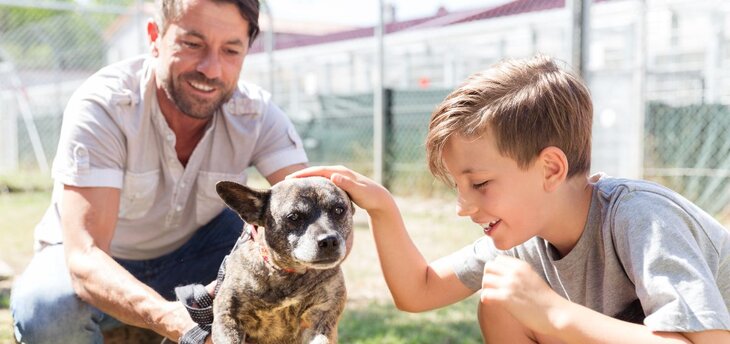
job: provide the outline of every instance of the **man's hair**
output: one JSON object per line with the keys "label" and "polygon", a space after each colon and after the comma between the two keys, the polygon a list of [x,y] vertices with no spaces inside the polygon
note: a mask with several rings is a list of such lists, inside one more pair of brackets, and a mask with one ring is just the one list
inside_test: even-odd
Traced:
{"label": "man's hair", "polygon": [[[259,33],[259,27],[258,22],[260,6],[259,0],[211,0],[216,3],[230,3],[236,5],[240,14],[248,23],[249,46],[252,44]],[[182,9],[182,0],[157,0],[157,5],[156,22],[160,30],[160,34],[164,34],[168,28],[170,23],[180,17]]]}
{"label": "man's hair", "polygon": [[495,136],[499,153],[515,160],[520,168],[526,169],[545,147],[554,146],[560,149],[566,154],[569,166],[568,177],[590,171],[592,116],[592,106],[589,91],[580,78],[562,69],[549,57],[538,55],[527,59],[501,61],[487,70],[475,73],[442,101],[432,113],[426,142],[427,158],[431,174],[448,183],[452,182],[443,163],[442,153],[449,139],[455,135],[460,135],[465,138],[478,138],[491,133]]}

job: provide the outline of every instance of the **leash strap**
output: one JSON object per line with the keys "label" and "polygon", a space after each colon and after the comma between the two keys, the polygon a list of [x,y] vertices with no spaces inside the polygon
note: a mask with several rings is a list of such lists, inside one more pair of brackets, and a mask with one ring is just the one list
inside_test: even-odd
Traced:
{"label": "leash strap", "polygon": [[[179,341],[180,344],[204,344],[206,339],[211,333],[211,328],[213,321],[213,299],[202,284],[191,284],[184,286],[176,287],[175,292],[177,299],[182,302],[192,319],[197,325],[183,334]],[[226,263],[230,254],[225,256],[219,268],[216,280],[216,284],[213,295],[217,295],[220,287],[225,277]],[[243,242],[249,240],[250,236],[250,231],[244,231],[244,234],[236,242],[231,252],[232,252]],[[245,336],[243,340],[245,343]]]}
{"label": "leash strap", "polygon": [[199,284],[192,284],[187,286],[175,287],[175,293],[179,301],[182,302],[192,319],[197,325],[190,330],[183,334],[179,341],[180,344],[203,344],[210,333],[213,320],[212,299],[203,285]]}

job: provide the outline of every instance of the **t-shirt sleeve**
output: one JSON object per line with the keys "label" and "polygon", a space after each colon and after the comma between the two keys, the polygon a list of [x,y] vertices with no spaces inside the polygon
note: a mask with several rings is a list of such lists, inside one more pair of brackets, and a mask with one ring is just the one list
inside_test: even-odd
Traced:
{"label": "t-shirt sleeve", "polygon": [[719,271],[718,251],[690,210],[663,195],[637,191],[627,193],[620,197],[612,219],[617,252],[628,276],[635,285],[636,292],[646,316],[644,324],[654,331],[691,332],[715,329],[730,329],[730,315],[714,277]]}
{"label": "t-shirt sleeve", "polygon": [[253,164],[263,176],[267,176],[280,169],[294,164],[305,163],[308,161],[301,139],[292,123],[282,110],[270,101],[265,104],[262,127],[260,134],[252,160]]}
{"label": "t-shirt sleeve", "polygon": [[100,100],[93,97],[80,97],[78,93],[89,87],[83,88],[71,99],[64,112],[64,118],[57,151],[52,170],[53,177],[62,184],[85,187],[108,187],[121,188],[123,183],[123,169],[126,152],[124,134],[108,112],[116,105],[101,105]]}
{"label": "t-shirt sleeve", "polygon": [[477,291],[481,289],[483,272],[485,262],[489,261],[495,258],[497,254],[497,250],[494,246],[490,238],[486,237],[482,237],[471,244],[455,252],[446,258],[449,260],[453,270],[461,282],[470,289]]}

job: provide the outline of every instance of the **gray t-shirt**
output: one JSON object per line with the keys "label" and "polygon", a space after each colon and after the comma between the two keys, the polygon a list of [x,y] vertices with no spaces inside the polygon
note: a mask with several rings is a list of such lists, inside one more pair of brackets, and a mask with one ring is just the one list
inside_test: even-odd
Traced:
{"label": "gray t-shirt", "polygon": [[535,237],[518,246],[506,251],[497,250],[486,236],[450,256],[453,268],[461,281],[475,291],[480,289],[484,263],[502,254],[525,260],[560,295],[571,301],[612,317],[627,321],[642,323],[654,331],[693,332],[714,329],[730,329],[730,232],[709,215],[677,193],[652,182],[601,177],[595,183],[587,222],[582,235],[574,248],[562,258],[551,244],[539,237]]}

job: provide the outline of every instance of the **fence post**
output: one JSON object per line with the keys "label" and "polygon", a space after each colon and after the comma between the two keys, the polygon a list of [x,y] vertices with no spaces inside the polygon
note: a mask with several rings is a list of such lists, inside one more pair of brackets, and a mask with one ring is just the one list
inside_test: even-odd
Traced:
{"label": "fence post", "polygon": [[383,88],[383,124],[384,134],[383,132],[384,152],[382,182],[382,185],[389,189],[393,176],[393,172],[395,161],[395,128],[393,116],[393,90],[390,88]]}
{"label": "fence post", "polygon": [[572,20],[571,25],[571,64],[573,69],[579,73],[580,77],[587,81],[588,77],[588,45],[590,25],[590,16],[591,0],[573,0],[568,2],[570,7]]}
{"label": "fence post", "polygon": [[383,112],[384,106],[383,100],[384,94],[384,45],[383,40],[385,32],[385,28],[383,10],[383,0],[378,0],[378,24],[375,28],[374,32],[376,45],[375,55],[376,65],[376,81],[373,92],[373,178],[377,183],[385,184],[383,175],[385,171],[384,163],[385,155],[384,122]]}

